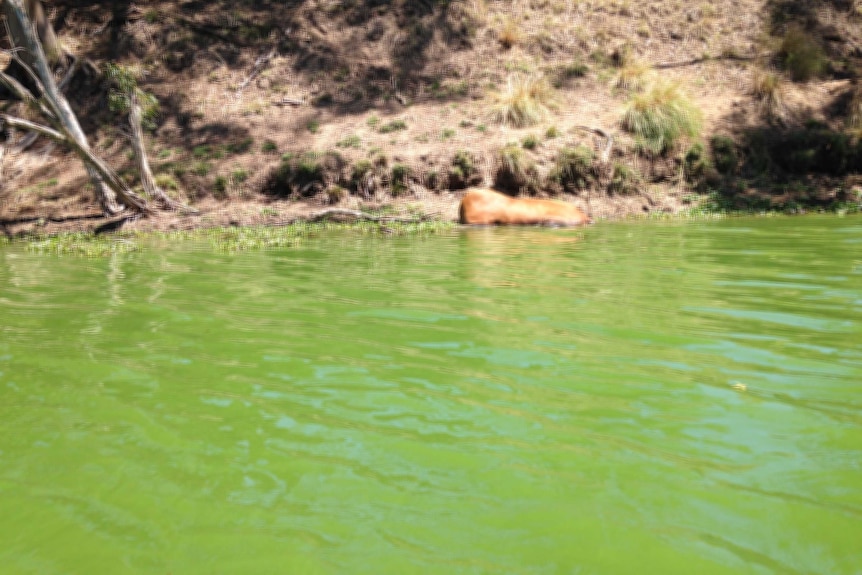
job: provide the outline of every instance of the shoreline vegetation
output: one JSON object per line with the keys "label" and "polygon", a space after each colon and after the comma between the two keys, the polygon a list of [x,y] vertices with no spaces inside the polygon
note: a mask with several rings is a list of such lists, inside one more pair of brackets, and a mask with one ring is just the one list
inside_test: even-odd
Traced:
{"label": "shoreline vegetation", "polygon": [[[65,237],[95,244],[146,233],[181,238],[189,229],[229,236],[233,229],[282,229],[284,237],[321,226],[302,223],[328,211],[337,227],[350,226],[364,233],[401,234],[454,224],[460,197],[470,187],[489,187],[514,196],[553,198],[574,204],[601,224],[611,220],[817,212],[855,213],[862,207],[862,6],[826,0],[723,0],[695,5],[673,0],[638,4],[624,0],[443,0],[439,2],[335,2],[163,1],[115,10],[54,0],[61,10],[49,11],[59,44],[77,59],[60,83],[95,155],[117,173],[117,184],[145,204],[169,209],[136,211],[133,206],[108,217],[85,167],[66,145],[14,129],[0,146],[0,241],[48,242]],[[6,98],[0,115],[27,117],[26,103]],[[262,245],[277,244],[276,236],[256,232]]]}
{"label": "shoreline vegetation", "polygon": [[[214,251],[229,252],[293,247],[309,239],[328,233],[351,233],[382,238],[411,236],[420,237],[475,227],[462,225],[451,220],[418,218],[412,222],[402,219],[391,221],[358,220],[351,222],[326,220],[322,221],[292,220],[288,223],[255,224],[238,226],[192,227],[179,230],[124,230],[98,234],[91,231],[66,231],[49,234],[34,233],[12,237],[0,236],[0,250],[5,246],[24,246],[28,252],[48,255],[96,257],[147,250],[157,246],[182,242],[204,246]],[[862,202],[827,209],[809,210],[798,208],[791,210],[730,210],[694,208],[674,214],[662,213],[633,214],[611,220],[602,220],[593,225],[611,222],[709,220],[749,217],[803,217],[809,214],[830,214],[837,218],[852,215],[862,220]],[[590,226],[552,228],[582,234],[587,233]]]}

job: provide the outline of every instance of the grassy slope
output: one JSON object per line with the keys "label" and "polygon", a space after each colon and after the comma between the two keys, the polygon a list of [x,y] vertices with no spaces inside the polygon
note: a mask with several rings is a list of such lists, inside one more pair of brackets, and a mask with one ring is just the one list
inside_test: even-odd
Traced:
{"label": "grassy slope", "polygon": [[[862,104],[858,84],[862,54],[862,6],[850,0],[715,0],[711,1],[549,0],[498,1],[480,0],[301,0],[274,2],[147,2],[144,8],[120,2],[108,13],[92,2],[56,12],[59,35],[72,50],[100,64],[113,60],[143,71],[140,85],[160,98],[161,114],[150,142],[153,165],[163,184],[204,208],[203,223],[263,221],[328,203],[353,206],[394,202],[396,206],[453,217],[456,197],[446,191],[473,183],[501,183],[540,193],[574,192],[570,197],[600,217],[654,211],[676,211],[703,201],[697,194],[711,192],[709,203],[737,207],[848,203],[854,200],[862,153],[852,136],[862,128]],[[63,152],[37,146],[30,153],[6,160],[0,219],[52,218],[95,211],[84,174]],[[78,78],[73,100],[97,149],[134,183],[134,173],[118,117],[107,110],[107,90],[94,79]],[[648,113],[651,100],[673,104],[686,97],[699,121],[666,146],[630,134],[632,98]],[[560,178],[559,150],[591,150],[594,164],[603,141],[579,127],[586,125],[616,134],[610,164],[582,167],[578,178]],[[508,102],[505,91],[515,82],[539,79],[540,84]],[[713,158],[711,136],[731,137],[732,145]],[[531,126],[512,126],[512,110],[535,118]],[[502,149],[516,165],[513,173],[499,173]],[[273,56],[249,82],[257,58]],[[792,81],[807,71],[814,73],[808,81]]]}

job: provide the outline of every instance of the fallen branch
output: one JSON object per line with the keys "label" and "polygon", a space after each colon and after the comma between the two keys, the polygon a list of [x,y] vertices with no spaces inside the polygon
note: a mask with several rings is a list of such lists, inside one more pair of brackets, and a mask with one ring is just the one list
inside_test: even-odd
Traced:
{"label": "fallen branch", "polygon": [[237,45],[246,48],[249,44],[236,36],[225,34],[219,31],[225,28],[218,25],[206,23],[198,23],[183,17],[178,17],[174,21],[188,28],[194,32],[215,38],[229,44]]}
{"label": "fallen branch", "polygon": [[275,103],[281,105],[286,104],[294,106],[301,106],[305,104],[305,102],[299,99],[291,98],[287,97],[283,97],[283,98]]}
{"label": "fallen branch", "polygon": [[319,222],[335,217],[345,217],[350,218],[356,221],[367,221],[381,223],[394,223],[413,224],[428,221],[432,218],[428,216],[422,216],[414,218],[402,218],[394,216],[378,216],[357,210],[342,208],[329,208],[316,212],[314,212],[306,216],[297,216],[267,224],[274,227],[281,227],[304,222]]}
{"label": "fallen branch", "polygon": [[667,69],[695,65],[710,61],[721,60],[744,61],[753,61],[759,59],[765,55],[742,56],[734,54],[725,54],[727,55],[711,56],[704,56],[683,61],[675,62],[660,63],[653,66],[654,69]]}
{"label": "fallen branch", "polygon": [[386,222],[391,223],[417,223],[428,220],[424,215],[417,218],[401,218],[393,216],[376,216],[362,211],[343,208],[329,208],[310,214],[305,220],[311,222],[316,222],[328,219],[333,216],[346,216],[351,217],[358,221]]}
{"label": "fallen branch", "polygon": [[128,222],[137,221],[141,216],[141,214],[121,214],[121,215],[105,222],[95,227],[93,230],[93,235],[100,235],[104,233],[116,231]]}
{"label": "fallen branch", "polygon": [[276,54],[277,52],[276,47],[273,47],[267,54],[263,54],[257,58],[251,72],[247,78],[241,82],[236,91],[239,95],[245,88],[263,69]]}

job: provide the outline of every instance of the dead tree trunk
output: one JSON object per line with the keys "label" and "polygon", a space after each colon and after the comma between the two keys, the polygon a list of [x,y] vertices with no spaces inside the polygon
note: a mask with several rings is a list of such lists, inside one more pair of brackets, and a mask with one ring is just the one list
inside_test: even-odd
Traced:
{"label": "dead tree trunk", "polygon": [[[25,0],[23,4],[30,20],[36,27],[37,34],[49,63],[53,65],[57,63],[63,54],[62,47],[57,37],[54,29],[44,9],[41,0]],[[15,7],[6,2],[4,6],[4,12],[6,16],[10,35],[10,43],[13,47],[18,46],[24,46],[24,26],[21,20],[15,16]],[[35,56],[25,52],[20,56],[25,65],[35,70]]]}
{"label": "dead tree trunk", "polygon": [[168,209],[179,210],[186,212],[195,212],[197,211],[170,198],[157,184],[150,168],[146,152],[142,127],[142,111],[136,95],[136,90],[132,89],[129,95],[129,119],[132,132],[131,141],[134,152],[137,159],[142,187],[145,193]]}
{"label": "dead tree trunk", "polygon": [[[75,115],[64,96],[59,92],[44,51],[22,0],[4,0],[4,10],[10,23],[10,30],[14,26],[20,35],[20,39],[11,38],[23,49],[22,59],[23,63],[32,62],[32,69],[36,75],[45,99],[56,117],[56,121],[75,143],[76,151],[85,156],[92,156],[86,137]],[[86,162],[86,167],[97,198],[104,211],[110,215],[117,214],[125,208],[117,202],[117,195],[126,206],[136,209],[145,204],[128,190],[117,179],[108,186],[97,168],[90,162]]]}

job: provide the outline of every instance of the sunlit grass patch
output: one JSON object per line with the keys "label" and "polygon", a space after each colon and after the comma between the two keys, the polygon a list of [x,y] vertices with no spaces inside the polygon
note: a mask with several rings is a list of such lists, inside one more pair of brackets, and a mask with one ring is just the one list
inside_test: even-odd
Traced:
{"label": "sunlit grass patch", "polygon": [[616,87],[626,90],[632,90],[634,91],[642,89],[646,84],[651,67],[649,64],[638,60],[629,59],[620,67],[616,77],[615,83]]}
{"label": "sunlit grass patch", "polygon": [[688,98],[682,93],[677,84],[664,82],[658,82],[643,93],[634,95],[629,101],[622,122],[623,128],[634,135],[637,145],[645,152],[657,155],[665,154],[673,150],[682,137],[695,137],[700,134],[702,123],[702,114]]}
{"label": "sunlit grass patch", "polygon": [[768,119],[781,120],[786,116],[785,91],[784,81],[780,74],[772,71],[760,70],[754,73],[752,84],[751,92],[757,100],[760,106],[762,112]]}
{"label": "sunlit grass patch", "polygon": [[515,74],[508,79],[506,88],[499,94],[493,108],[494,119],[505,125],[510,125],[514,127],[523,127],[533,125],[543,119],[548,113],[548,107],[554,100],[554,90],[542,76],[533,75]]}

